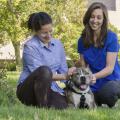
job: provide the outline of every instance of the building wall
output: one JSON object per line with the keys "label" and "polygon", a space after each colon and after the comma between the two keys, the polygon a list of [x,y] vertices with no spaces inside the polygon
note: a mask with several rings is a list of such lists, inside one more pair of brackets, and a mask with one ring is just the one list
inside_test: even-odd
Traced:
{"label": "building wall", "polygon": [[120,30],[120,11],[110,11],[108,12],[109,18],[109,22],[113,25],[119,30]]}
{"label": "building wall", "polygon": [[116,11],[120,11],[120,0],[88,0],[88,5],[89,5],[94,2],[101,2],[107,6],[108,10]]}
{"label": "building wall", "polygon": [[116,27],[116,28],[120,30],[120,21],[119,23],[120,19],[120,0],[88,0],[88,7],[90,5],[94,2],[101,2],[106,5],[106,6],[108,10],[109,22]]}
{"label": "building wall", "polygon": [[120,0],[116,0],[116,10],[119,11],[120,11]]}
{"label": "building wall", "polygon": [[[116,0],[92,0],[88,0],[88,6],[93,3],[96,2],[101,2],[107,6],[108,10],[112,10],[115,11],[116,9]],[[120,0],[117,0],[118,1]]]}

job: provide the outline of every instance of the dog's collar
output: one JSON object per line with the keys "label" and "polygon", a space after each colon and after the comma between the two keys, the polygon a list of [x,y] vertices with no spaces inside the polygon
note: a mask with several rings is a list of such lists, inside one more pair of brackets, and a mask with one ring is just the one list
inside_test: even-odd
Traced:
{"label": "dog's collar", "polygon": [[89,92],[90,88],[88,85],[87,89],[82,91],[83,90],[80,90],[80,94],[85,94]]}
{"label": "dog's collar", "polygon": [[80,95],[88,93],[90,89],[89,85],[86,90],[83,90],[83,91],[76,87],[73,83],[74,82],[68,81],[66,83],[67,88],[71,90],[72,91],[77,94],[82,94]]}
{"label": "dog's collar", "polygon": [[74,86],[73,88],[72,86],[72,91],[78,94],[84,95],[85,94],[89,92],[90,88],[89,85],[86,90],[83,90],[83,91],[79,89]]}
{"label": "dog's collar", "polygon": [[74,86],[70,89],[72,89],[72,91],[78,94],[80,94],[80,89],[79,89]]}

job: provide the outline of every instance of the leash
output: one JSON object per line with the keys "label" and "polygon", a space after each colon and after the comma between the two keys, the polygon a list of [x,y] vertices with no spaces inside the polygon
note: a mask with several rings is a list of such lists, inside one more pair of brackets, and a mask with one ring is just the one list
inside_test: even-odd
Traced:
{"label": "leash", "polygon": [[80,103],[79,108],[87,108],[88,109],[89,108],[88,104],[85,103],[86,100],[85,95],[82,95],[80,99]]}

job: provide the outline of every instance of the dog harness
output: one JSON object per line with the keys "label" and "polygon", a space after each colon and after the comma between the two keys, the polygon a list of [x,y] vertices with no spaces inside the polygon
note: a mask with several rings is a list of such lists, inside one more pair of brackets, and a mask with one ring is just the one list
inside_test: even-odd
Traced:
{"label": "dog harness", "polygon": [[71,92],[73,92],[77,94],[80,94],[81,95],[80,99],[80,103],[79,108],[89,108],[89,106],[84,102],[86,101],[85,94],[86,94],[90,91],[90,87],[88,86],[86,90],[83,91],[78,88],[77,89],[72,81],[68,81],[66,86],[67,86],[69,90],[70,88]]}

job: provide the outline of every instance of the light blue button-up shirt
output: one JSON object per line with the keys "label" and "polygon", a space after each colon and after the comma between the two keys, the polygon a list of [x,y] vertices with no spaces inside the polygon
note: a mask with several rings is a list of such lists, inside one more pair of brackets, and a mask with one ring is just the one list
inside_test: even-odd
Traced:
{"label": "light blue button-up shirt", "polygon": [[[23,81],[37,68],[43,65],[50,67],[53,73],[66,73],[68,71],[68,67],[66,62],[65,51],[64,53],[64,48],[60,40],[51,39],[51,41],[49,43],[49,47],[46,47],[44,43],[40,41],[40,40],[37,36],[33,36],[32,38],[27,41],[24,45],[23,54],[23,70],[20,76],[18,84],[25,82]],[[51,88],[52,90],[61,94],[63,94],[64,90],[59,87],[55,81],[53,81],[51,85]],[[63,81],[64,83],[64,80]]]}

